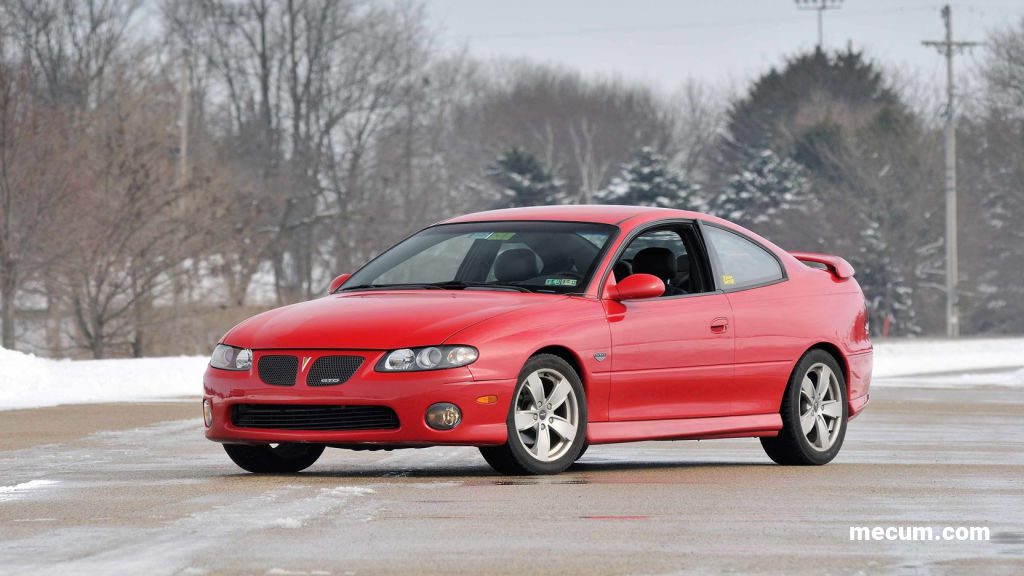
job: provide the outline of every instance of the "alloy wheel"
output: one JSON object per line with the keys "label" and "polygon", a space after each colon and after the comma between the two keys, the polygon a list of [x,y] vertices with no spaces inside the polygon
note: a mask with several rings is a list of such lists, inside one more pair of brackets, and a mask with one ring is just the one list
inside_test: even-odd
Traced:
{"label": "alloy wheel", "polygon": [[571,384],[565,376],[556,370],[548,368],[543,368],[533,372],[527,376],[516,400],[514,418],[519,440],[528,453],[534,458],[542,462],[549,462],[559,459],[569,451],[575,439],[579,423],[579,411],[578,400]]}
{"label": "alloy wheel", "polygon": [[839,382],[831,368],[823,363],[815,363],[806,372],[801,382],[799,402],[799,415],[801,431],[813,449],[820,452],[828,451],[835,442],[841,429],[843,411],[842,398],[839,387]]}

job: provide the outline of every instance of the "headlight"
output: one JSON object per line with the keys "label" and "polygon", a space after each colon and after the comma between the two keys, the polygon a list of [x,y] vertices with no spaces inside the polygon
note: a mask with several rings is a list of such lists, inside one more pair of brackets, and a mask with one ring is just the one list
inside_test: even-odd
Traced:
{"label": "headlight", "polygon": [[249,370],[252,365],[253,355],[251,349],[245,349],[219,344],[214,349],[210,363],[212,367],[225,370],[244,371]]}
{"label": "headlight", "polygon": [[432,370],[451,368],[463,366],[473,363],[478,357],[478,352],[475,348],[468,346],[430,346],[432,347],[410,348],[400,349],[389,352],[377,363],[376,370],[380,372],[398,372]]}

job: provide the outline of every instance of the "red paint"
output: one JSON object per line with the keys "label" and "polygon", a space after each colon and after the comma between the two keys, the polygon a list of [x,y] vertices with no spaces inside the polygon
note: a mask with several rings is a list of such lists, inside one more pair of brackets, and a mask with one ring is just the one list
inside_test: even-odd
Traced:
{"label": "red paint", "polygon": [[655,298],[661,296],[665,290],[665,283],[657,277],[649,274],[638,273],[630,275],[621,282],[613,287],[608,293],[609,299],[616,301],[624,301],[642,299]]}
{"label": "red paint", "polygon": [[[527,220],[599,222],[620,228],[584,294],[578,296],[494,291],[400,290],[340,293],[259,314],[227,332],[222,343],[254,349],[256,363],[262,355],[283,351],[302,357],[343,353],[364,356],[363,365],[349,381],[337,386],[307,387],[302,369],[294,387],[265,386],[256,373],[208,369],[204,378],[205,397],[213,402],[215,422],[206,437],[219,442],[311,442],[341,444],[370,443],[393,445],[491,445],[506,442],[505,423],[517,375],[528,358],[541,349],[557,350],[578,365],[588,400],[588,439],[592,444],[652,439],[703,438],[774,435],[782,425],[778,414],[783,389],[798,359],[813,346],[836,351],[846,374],[851,418],[867,405],[871,375],[871,345],[866,332],[863,294],[844,259],[825,255],[789,254],[753,233],[721,219],[692,212],[628,206],[555,206],[493,211],[459,217],[447,222]],[[738,232],[772,251],[785,268],[786,280],[757,288],[651,299],[622,298],[652,291],[650,279],[628,277],[619,287],[609,272],[617,249],[637,229],[661,220],[701,220]],[[380,431],[278,431],[233,428],[228,421],[230,405],[237,403],[376,404],[392,407],[400,417],[400,429]],[[388,349],[444,344],[472,345],[479,350],[479,359],[467,367],[426,372],[379,373],[373,367]],[[427,427],[423,418],[426,407],[436,402],[453,402],[463,410],[463,421],[455,430],[440,432]],[[797,258],[828,265],[828,271],[808,267]],[[498,402],[483,406],[476,398],[495,395]]]}

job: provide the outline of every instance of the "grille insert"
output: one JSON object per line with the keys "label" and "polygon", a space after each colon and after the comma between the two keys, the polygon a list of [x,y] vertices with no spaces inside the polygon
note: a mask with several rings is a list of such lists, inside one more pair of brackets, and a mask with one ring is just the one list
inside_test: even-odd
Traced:
{"label": "grille insert", "polygon": [[307,374],[306,382],[307,386],[316,387],[338,385],[347,382],[363,363],[363,358],[359,356],[324,356],[317,359],[310,368]]}
{"label": "grille insert", "polygon": [[397,415],[391,408],[383,406],[351,405],[281,405],[259,404],[237,404],[232,407],[231,414],[232,422],[236,427],[270,429],[339,431],[352,430],[396,429],[400,426]]}
{"label": "grille insert", "polygon": [[260,358],[258,365],[258,370],[260,378],[265,384],[280,386],[294,386],[298,369],[298,357],[289,355],[268,355]]}

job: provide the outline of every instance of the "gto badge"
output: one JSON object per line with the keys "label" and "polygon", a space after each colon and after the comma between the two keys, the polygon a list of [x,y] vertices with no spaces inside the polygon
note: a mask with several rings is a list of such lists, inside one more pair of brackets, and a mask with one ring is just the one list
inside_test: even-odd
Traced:
{"label": "gto badge", "polygon": [[331,384],[338,383],[340,382],[340,378],[324,378],[319,381],[323,384]]}
{"label": "gto badge", "polygon": [[310,357],[304,357],[303,360],[301,368],[301,372],[305,372],[308,365],[312,358]]}
{"label": "gto badge", "polygon": [[599,362],[603,362],[607,357],[607,353],[601,352],[599,352],[594,354],[594,358]]}

